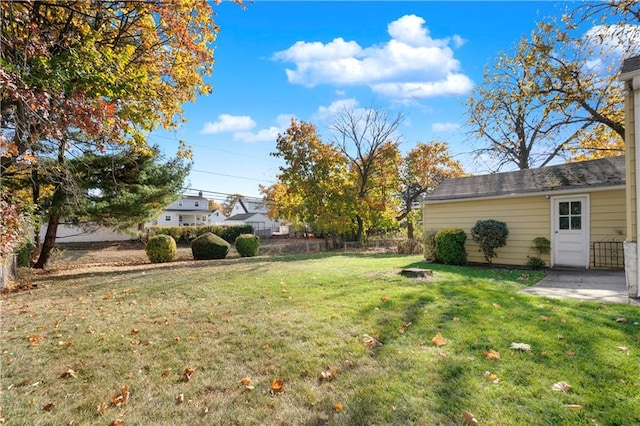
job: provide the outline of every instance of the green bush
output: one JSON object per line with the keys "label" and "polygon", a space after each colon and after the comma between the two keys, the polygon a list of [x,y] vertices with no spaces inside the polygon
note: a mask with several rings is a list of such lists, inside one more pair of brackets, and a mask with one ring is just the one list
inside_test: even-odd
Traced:
{"label": "green bush", "polygon": [[471,230],[471,239],[479,245],[479,249],[483,254],[487,262],[491,265],[493,257],[497,257],[496,249],[505,246],[509,232],[507,226],[504,222],[489,219],[487,220],[478,220]]}
{"label": "green bush", "polygon": [[162,263],[171,261],[175,257],[177,249],[175,239],[168,235],[158,235],[150,238],[147,242],[145,249],[147,256],[152,263]]}
{"label": "green bush", "polygon": [[544,237],[537,237],[533,239],[533,243],[531,247],[531,249],[537,253],[537,254],[541,255],[550,253],[550,244],[551,246],[550,240]]}
{"label": "green bush", "polygon": [[35,248],[34,244],[29,241],[27,241],[20,246],[16,252],[16,257],[17,265],[23,267],[31,267],[31,259],[34,252]]}
{"label": "green bush", "polygon": [[253,234],[253,226],[249,225],[202,225],[200,226],[153,226],[148,228],[147,232],[149,237],[156,235],[171,235],[179,244],[189,244],[197,237],[209,232],[214,234],[220,237],[229,243],[233,243],[238,236],[242,234]]}
{"label": "green bush", "polygon": [[423,240],[424,248],[424,254],[425,260],[432,262],[436,260],[436,241],[435,237],[436,237],[437,230],[430,229],[425,232]]}
{"label": "green bush", "polygon": [[435,236],[436,246],[436,259],[439,263],[458,265],[464,265],[467,260],[467,254],[464,247],[467,237],[463,229],[457,228],[443,228],[437,232]]}
{"label": "green bush", "polygon": [[546,265],[544,260],[537,256],[528,256],[528,260],[526,264],[527,267],[534,270],[541,269],[545,268]]}
{"label": "green bush", "polygon": [[235,247],[241,257],[250,257],[257,256],[260,245],[260,239],[258,236],[251,234],[240,234],[235,240]]}
{"label": "green bush", "polygon": [[228,242],[216,235],[210,232],[208,232],[194,239],[191,243],[191,248],[194,259],[198,260],[219,259],[224,259],[229,251],[230,245]]}

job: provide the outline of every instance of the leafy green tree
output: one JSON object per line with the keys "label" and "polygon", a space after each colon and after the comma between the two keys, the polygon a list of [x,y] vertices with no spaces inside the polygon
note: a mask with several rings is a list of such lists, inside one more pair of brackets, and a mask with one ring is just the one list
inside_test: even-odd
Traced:
{"label": "leafy green tree", "polygon": [[164,207],[178,198],[189,170],[189,166],[181,157],[163,162],[157,148],[141,151],[133,149],[104,154],[96,153],[88,153],[68,161],[64,169],[53,167],[48,167],[48,160],[39,163],[42,169],[39,175],[44,184],[53,186],[52,196],[40,200],[41,214],[47,218],[47,228],[39,257],[34,266],[39,269],[45,267],[55,243],[58,225],[62,219],[78,225],[94,224],[126,231],[152,219],[160,213]]}
{"label": "leafy green tree", "polygon": [[276,176],[279,182],[269,187],[260,188],[270,202],[270,216],[284,218],[299,226],[311,226],[314,232],[335,236],[351,231],[353,225],[352,218],[352,188],[346,158],[334,147],[322,142],[314,125],[293,119],[285,133],[278,136],[276,147],[277,151],[271,154],[284,160],[285,165],[280,167],[280,173]]}

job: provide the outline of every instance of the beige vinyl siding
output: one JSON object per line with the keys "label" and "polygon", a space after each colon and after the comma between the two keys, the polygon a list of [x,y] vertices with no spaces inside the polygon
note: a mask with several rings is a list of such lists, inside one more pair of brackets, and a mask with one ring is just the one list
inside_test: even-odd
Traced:
{"label": "beige vinyl siding", "polygon": [[626,229],[625,189],[595,192],[590,194],[591,213],[590,236],[591,241],[624,241]]}
{"label": "beige vinyl siding", "polygon": [[[513,265],[525,265],[529,256],[537,255],[530,249],[534,238],[539,237],[551,238],[551,207],[550,200],[542,195],[509,198],[491,199],[480,199],[444,202],[427,202],[424,207],[424,229],[441,229],[447,227],[461,227],[468,235],[466,246],[469,262],[485,262],[484,257],[470,237],[470,230],[478,220],[491,219],[505,222],[509,230],[509,235],[506,246],[497,250],[498,257],[494,259],[494,263]],[[599,241],[624,241],[626,225],[625,189],[593,191],[590,195],[590,242]],[[549,266],[550,262],[548,254],[541,257]],[[593,265],[592,253],[590,249],[590,265]]]}
{"label": "beige vinyl siding", "polygon": [[[512,198],[448,202],[426,203],[424,207],[424,229],[439,229],[447,227],[456,227],[461,228],[466,232],[468,237],[466,247],[469,262],[485,262],[483,255],[478,250],[478,246],[470,239],[470,230],[478,220],[492,219],[505,222],[509,230],[507,245],[497,250],[498,256],[492,261],[496,263],[514,265],[525,265],[529,255],[534,255],[530,248],[534,238],[541,237],[550,238],[550,201],[544,196],[539,195],[528,197],[516,197]],[[549,265],[549,255],[541,257]]]}
{"label": "beige vinyl siding", "polygon": [[635,120],[633,91],[629,91],[626,98],[625,105],[625,132],[626,176],[626,186],[627,190],[626,195],[627,207],[628,205],[626,220],[627,218],[626,239],[629,241],[636,241],[637,237],[637,218],[636,211],[637,205],[636,201],[637,197],[636,182],[636,165],[635,156],[636,149]]}

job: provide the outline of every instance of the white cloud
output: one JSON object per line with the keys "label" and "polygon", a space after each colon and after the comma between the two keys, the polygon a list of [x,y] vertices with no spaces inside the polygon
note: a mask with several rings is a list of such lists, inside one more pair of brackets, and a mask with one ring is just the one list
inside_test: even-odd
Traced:
{"label": "white cloud", "polygon": [[216,122],[206,122],[201,132],[203,134],[232,133],[232,140],[248,143],[264,142],[275,141],[279,133],[283,133],[289,126],[292,118],[296,116],[292,114],[280,114],[275,118],[276,125],[266,128],[253,131],[257,124],[250,116],[234,116],[227,114],[221,114]]}
{"label": "white cloud", "polygon": [[317,112],[311,117],[315,120],[325,121],[329,121],[338,113],[345,110],[355,110],[358,104],[357,100],[350,98],[348,99],[343,99],[332,102],[329,106],[320,106]]}
{"label": "white cloud", "polygon": [[461,127],[459,124],[450,122],[443,122],[441,123],[433,123],[432,126],[432,131],[437,132],[447,132],[456,130],[460,128]]}
{"label": "white cloud", "polygon": [[464,94],[471,90],[473,84],[470,78],[462,73],[459,61],[455,57],[451,45],[458,48],[465,42],[459,35],[438,39],[432,38],[423,18],[415,15],[406,15],[389,24],[387,28],[390,38],[387,43],[362,48],[357,42],[337,38],[328,43],[299,41],[286,50],[274,53],[273,59],[293,63],[294,67],[285,71],[290,83],[311,87],[323,84],[330,84],[339,86],[364,85],[377,92],[398,100],[416,98]]}
{"label": "white cloud", "polygon": [[235,116],[227,114],[222,114],[218,116],[218,121],[205,123],[200,133],[203,134],[213,134],[231,132],[247,131],[255,127],[257,123],[249,116]]}
{"label": "white cloud", "polygon": [[273,126],[266,129],[262,129],[256,132],[238,132],[233,134],[233,139],[241,142],[250,143],[263,142],[276,141],[278,133],[281,133],[281,128]]}

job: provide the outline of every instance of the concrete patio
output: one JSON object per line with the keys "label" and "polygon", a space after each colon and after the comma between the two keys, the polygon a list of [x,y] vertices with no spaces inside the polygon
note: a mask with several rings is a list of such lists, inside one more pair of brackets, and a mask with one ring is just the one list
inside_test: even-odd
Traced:
{"label": "concrete patio", "polygon": [[640,300],[630,298],[627,291],[624,270],[595,270],[573,269],[548,269],[546,275],[540,282],[519,292],[522,293],[540,296],[575,299],[598,302],[632,304],[640,306]]}

